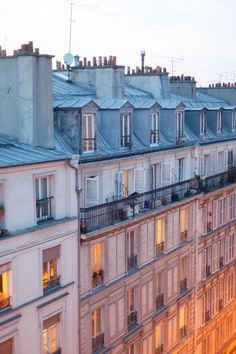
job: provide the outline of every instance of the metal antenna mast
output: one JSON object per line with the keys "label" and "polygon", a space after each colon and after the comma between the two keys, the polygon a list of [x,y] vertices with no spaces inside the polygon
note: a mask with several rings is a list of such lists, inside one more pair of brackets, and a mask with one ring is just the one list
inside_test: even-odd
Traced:
{"label": "metal antenna mast", "polygon": [[75,4],[71,3],[70,4],[71,7],[70,12],[70,24],[69,39],[69,53],[71,53],[71,43],[72,33],[72,29],[73,13],[73,5]]}

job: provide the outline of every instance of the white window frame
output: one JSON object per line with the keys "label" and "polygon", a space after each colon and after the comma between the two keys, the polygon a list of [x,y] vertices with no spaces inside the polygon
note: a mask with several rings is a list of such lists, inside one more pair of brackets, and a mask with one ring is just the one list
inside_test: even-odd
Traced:
{"label": "white window frame", "polygon": [[184,112],[182,111],[178,111],[176,115],[176,132],[177,140],[184,136]]}
{"label": "white window frame", "polygon": [[218,111],[217,114],[217,133],[221,133],[222,131],[222,111]]}
{"label": "white window frame", "polygon": [[[98,176],[92,176],[90,177],[86,177],[85,180],[85,202],[88,207],[91,206],[97,205],[98,203]],[[92,201],[89,201],[88,203],[87,193],[88,195],[88,188],[87,190],[88,183],[87,183],[89,180],[96,181],[96,200]]]}
{"label": "white window frame", "polygon": [[[83,148],[83,152],[85,153],[89,153],[94,152],[95,148],[94,144],[93,143],[90,145],[89,139],[95,139],[95,114],[93,113],[83,113],[82,116],[82,124],[85,124],[85,137],[86,141],[84,146],[84,142],[82,140]],[[91,129],[92,127],[91,136],[90,138],[89,134],[89,126],[88,121],[89,117],[92,117],[92,124]],[[84,137],[81,138],[84,139]]]}
{"label": "white window frame", "polygon": [[206,112],[200,112],[200,135],[205,135],[206,133]]}
{"label": "white window frame", "polygon": [[232,112],[232,132],[235,132],[236,128],[236,112],[234,109]]}
{"label": "white window frame", "polygon": [[151,120],[151,124],[150,141],[150,145],[158,145],[159,143],[159,137],[160,127],[159,129],[160,123],[160,113],[158,112],[154,112],[150,113]]}
{"label": "white window frame", "polygon": [[[131,145],[131,113],[121,113],[121,147],[127,147],[130,143]],[[127,138],[127,142],[126,140]]]}

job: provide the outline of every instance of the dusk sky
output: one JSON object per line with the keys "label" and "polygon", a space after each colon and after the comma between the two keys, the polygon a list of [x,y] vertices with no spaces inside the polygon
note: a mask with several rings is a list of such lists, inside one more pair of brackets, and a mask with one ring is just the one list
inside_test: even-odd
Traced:
{"label": "dusk sky", "polygon": [[[140,51],[144,50],[146,54],[146,65],[153,66],[159,65],[165,67],[171,72],[171,58],[184,58],[184,60],[174,59],[174,75],[183,74],[194,76],[200,86],[221,80],[225,82],[236,81],[235,41],[236,25],[235,17],[236,9],[236,0],[230,0],[137,0],[83,0],[74,2],[73,11],[72,38],[71,53],[87,57],[116,55],[118,64],[134,67],[140,64]],[[70,1],[62,0],[38,1],[20,0],[22,1],[9,0],[2,4],[0,12],[0,43],[10,54],[22,44],[32,40],[35,47],[39,47],[41,53],[52,54],[59,60],[63,61],[64,54],[68,52],[69,40]]]}

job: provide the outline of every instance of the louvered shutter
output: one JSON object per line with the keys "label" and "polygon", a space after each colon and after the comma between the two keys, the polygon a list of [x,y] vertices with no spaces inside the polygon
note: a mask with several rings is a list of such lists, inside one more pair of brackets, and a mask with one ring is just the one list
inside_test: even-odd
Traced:
{"label": "louvered shutter", "polygon": [[172,295],[172,269],[169,269],[167,272],[167,295],[169,299]]}
{"label": "louvered shutter", "polygon": [[177,294],[178,292],[178,268],[176,265],[173,269],[173,288],[174,294]]}
{"label": "louvered shutter", "polygon": [[206,277],[206,250],[203,250],[202,255],[201,253],[202,260],[201,258],[202,262],[201,263],[202,267],[201,271],[202,275],[202,279],[203,281]]}
{"label": "louvered shutter", "polygon": [[214,153],[211,153],[210,156],[210,175],[213,175],[214,173]]}
{"label": "louvered shutter", "polygon": [[144,192],[145,176],[145,170],[140,168],[141,169],[135,169],[134,172],[134,188],[135,192],[139,193],[143,193]]}
{"label": "louvered shutter", "polygon": [[167,250],[171,249],[173,246],[173,213],[167,215],[167,227],[166,244]]}
{"label": "louvered shutter", "polygon": [[113,337],[116,333],[116,304],[114,303],[109,306],[109,327],[110,337]]}
{"label": "louvered shutter", "polygon": [[119,332],[123,330],[124,328],[124,319],[125,321],[124,314],[124,299],[122,298],[121,297],[118,301],[118,330]]}
{"label": "louvered shutter", "polygon": [[202,176],[204,175],[204,157],[203,156],[199,156],[199,175]]}
{"label": "louvered shutter", "polygon": [[164,163],[163,162],[161,171],[162,173],[162,186],[166,186],[170,184],[171,182],[171,164],[169,163]]}
{"label": "louvered shutter", "polygon": [[123,172],[121,171],[119,171],[117,175],[117,193],[118,197],[122,197],[124,194],[123,179]]}
{"label": "louvered shutter", "polygon": [[148,284],[148,311],[151,311],[153,308],[153,281],[150,281]]}
{"label": "louvered shutter", "polygon": [[121,233],[117,235],[117,272],[118,274],[116,275],[121,275],[125,273],[126,267],[126,261],[125,256],[126,258],[125,241],[125,233]]}
{"label": "louvered shutter", "polygon": [[218,218],[218,204],[216,200],[214,201],[213,202],[213,229],[215,229],[216,228],[218,223],[217,224]]}
{"label": "louvered shutter", "polygon": [[173,225],[174,223],[173,228],[173,247],[176,247],[179,243],[179,228],[180,230],[179,225],[179,210],[173,213]]}
{"label": "louvered shutter", "polygon": [[218,170],[218,156],[217,152],[214,152],[214,174],[217,174]]}
{"label": "louvered shutter", "polygon": [[94,206],[92,205],[97,205],[98,201],[98,180],[97,175],[96,177],[92,177],[86,178],[86,201],[87,207]]}
{"label": "louvered shutter", "polygon": [[224,171],[227,171],[228,169],[228,151],[224,151]]}

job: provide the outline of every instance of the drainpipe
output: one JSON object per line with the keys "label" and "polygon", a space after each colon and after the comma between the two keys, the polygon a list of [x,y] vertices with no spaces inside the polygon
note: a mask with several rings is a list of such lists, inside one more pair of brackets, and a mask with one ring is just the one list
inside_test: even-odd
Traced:
{"label": "drainpipe", "polygon": [[71,162],[71,160],[65,160],[67,161],[67,165],[75,171],[75,189],[77,197],[77,232],[78,252],[78,350],[78,354],[81,353],[80,346],[81,341],[80,339],[81,335],[80,316],[81,311],[80,310],[80,290],[81,286],[80,281],[80,271],[81,245],[81,241],[80,222],[80,195],[82,191],[78,184],[78,174],[79,168],[74,166]]}

